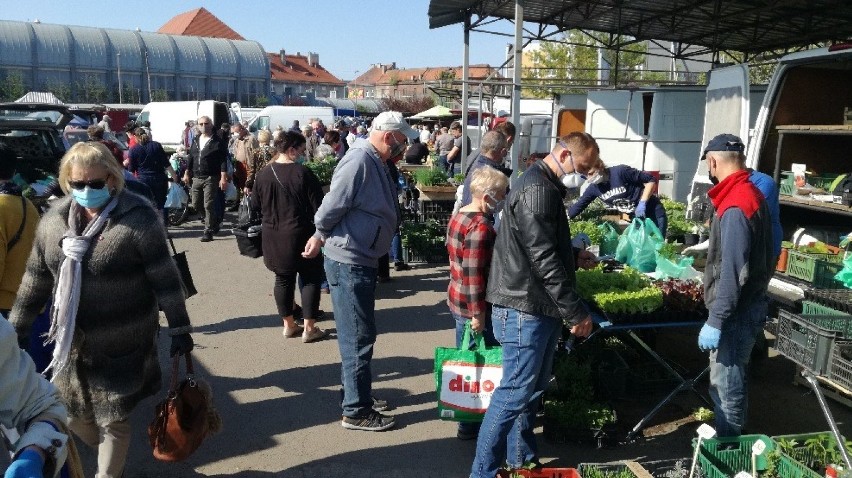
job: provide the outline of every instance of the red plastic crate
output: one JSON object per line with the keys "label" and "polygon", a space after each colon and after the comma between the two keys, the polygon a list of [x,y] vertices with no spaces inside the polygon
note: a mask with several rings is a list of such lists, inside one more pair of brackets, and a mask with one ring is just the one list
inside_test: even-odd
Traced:
{"label": "red plastic crate", "polygon": [[537,469],[529,470],[523,469],[510,471],[502,470],[498,471],[498,478],[508,478],[512,477],[512,474],[519,475],[525,478],[582,478],[576,469],[572,468],[539,468]]}

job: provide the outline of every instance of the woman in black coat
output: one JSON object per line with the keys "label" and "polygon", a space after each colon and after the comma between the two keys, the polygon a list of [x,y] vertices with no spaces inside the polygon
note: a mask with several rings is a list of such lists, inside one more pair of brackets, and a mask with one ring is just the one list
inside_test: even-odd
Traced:
{"label": "woman in black coat", "polygon": [[[322,201],[323,193],[319,181],[313,172],[298,162],[305,155],[306,139],[299,133],[288,131],[279,135],[274,144],[278,154],[275,160],[260,170],[257,174],[251,194],[251,204],[254,209],[260,209],[262,216],[262,243],[266,268],[275,273],[274,295],[278,311],[284,322],[283,335],[288,338],[295,337],[301,334],[303,343],[318,341],[328,335],[314,324],[319,305],[323,266],[322,255],[307,260],[301,255],[308,240],[315,232],[313,218]],[[297,273],[301,276],[302,282],[301,294],[304,323],[304,328],[298,326],[294,321],[293,313],[294,295]]]}

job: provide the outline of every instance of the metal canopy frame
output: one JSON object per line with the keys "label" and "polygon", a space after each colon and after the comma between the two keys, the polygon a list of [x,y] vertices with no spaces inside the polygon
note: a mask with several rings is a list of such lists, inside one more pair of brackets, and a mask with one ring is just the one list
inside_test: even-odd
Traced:
{"label": "metal canopy frame", "polygon": [[[672,1],[644,0],[523,0],[525,25],[524,37],[531,40],[552,41],[568,30],[577,29],[589,34],[608,49],[623,49],[644,40],[674,42],[680,44],[673,53],[675,58],[682,59],[711,53],[728,52],[741,52],[746,59],[771,50],[802,48],[819,43],[845,40],[852,36],[852,3],[844,0],[676,0]],[[471,31],[507,35],[485,28],[495,22],[515,19],[515,1],[511,0],[431,0],[428,13],[430,29],[464,22],[469,14]]]}
{"label": "metal canopy frame", "polygon": [[[464,42],[462,90],[462,117],[467,118],[469,50],[470,31],[475,31],[515,37],[513,59],[502,64],[521,65],[522,48],[532,41],[561,41],[564,32],[576,28],[590,35],[608,49],[623,50],[640,41],[674,42],[670,57],[684,59],[710,53],[714,62],[718,61],[721,53],[740,52],[742,62],[750,61],[773,50],[803,49],[824,42],[842,41],[852,38],[852,1],[845,0],[479,0],[430,0],[428,12],[430,29],[463,23]],[[521,86],[521,67],[514,67],[512,83],[512,121],[518,127]],[[485,27],[501,20],[510,20],[514,25],[514,35],[489,30]],[[512,167],[517,168],[519,160],[517,148],[512,148]],[[466,133],[462,138],[464,151],[467,143]]]}

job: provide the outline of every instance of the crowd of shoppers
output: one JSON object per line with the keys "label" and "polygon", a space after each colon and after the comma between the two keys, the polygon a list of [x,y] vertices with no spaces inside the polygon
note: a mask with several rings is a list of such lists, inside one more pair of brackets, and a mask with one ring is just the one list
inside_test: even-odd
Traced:
{"label": "crowd of shoppers", "polygon": [[[372,356],[377,338],[375,318],[376,283],[387,277],[388,255],[400,271],[400,187],[397,161],[421,165],[434,147],[441,167],[450,174],[467,158],[459,206],[447,225],[446,246],[449,256],[448,307],[455,322],[457,348],[467,328],[484,336],[485,345],[503,348],[503,379],[495,389],[482,423],[459,423],[457,438],[477,441],[470,477],[493,477],[504,463],[514,468],[539,463],[533,423],[551,372],[557,341],[565,324],[577,338],[591,334],[593,318],[578,296],[575,269],[595,266],[593,254],[573,248],[567,216],[577,215],[591,198],[625,199],[635,217],[649,216],[665,228],[665,212],[654,195],[654,178],[622,166],[605,167],[595,138],[583,132],[560,137],[548,155],[531,160],[509,191],[511,173],[504,160],[516,133],[509,121],[483,135],[478,151],[462,155],[460,122],[442,130],[413,129],[398,111],[378,114],[369,130],[339,122],[329,129],[318,120],[252,136],[242,124],[215,126],[205,115],[184,130],[188,161],[182,180],[191,185],[192,203],[205,222],[201,241],[210,242],[221,226],[224,212],[222,194],[232,182],[261,218],[264,264],[274,275],[273,295],[285,338],[300,337],[305,344],[322,340],[330,335],[317,326],[321,289],[330,289],[341,364],[341,427],[352,430],[385,431],[397,425],[387,403],[373,396]],[[159,310],[166,314],[171,355],[190,353],[194,346],[178,270],[168,251],[162,210],[168,188],[167,174],[179,180],[163,149],[145,126],[134,128],[125,170],[114,149],[102,139],[102,126],[90,131],[91,141],[74,145],[61,160],[58,184],[66,196],[54,202],[36,230],[39,213],[11,181],[16,159],[0,146],[0,237],[5,239],[0,290],[0,336],[0,377],[35,390],[32,401],[9,405],[27,410],[7,417],[0,408],[0,424],[14,426],[13,418],[27,417],[28,431],[17,445],[10,469],[40,469],[47,477],[64,464],[69,430],[98,453],[98,477],[121,477],[130,441],[129,416],[138,403],[162,386],[156,350]],[[772,226],[774,219],[765,198],[750,181],[751,172],[745,169],[742,142],[733,135],[719,135],[703,149],[714,186],[709,195],[715,207],[705,280],[710,317],[698,337],[699,348],[710,352],[710,387],[719,435],[738,435],[745,421],[748,355],[766,317],[766,288],[776,255]],[[28,343],[35,317],[51,303],[49,341],[54,344],[47,369],[52,385],[34,374],[24,355],[10,347],[12,324],[20,344]],[[339,159],[327,193],[304,162]],[[563,202],[567,189],[591,183],[578,203],[568,211]],[[131,180],[148,189],[151,201],[127,190]],[[300,291],[302,324],[297,323],[295,297]],[[6,363],[22,363],[11,375]]]}

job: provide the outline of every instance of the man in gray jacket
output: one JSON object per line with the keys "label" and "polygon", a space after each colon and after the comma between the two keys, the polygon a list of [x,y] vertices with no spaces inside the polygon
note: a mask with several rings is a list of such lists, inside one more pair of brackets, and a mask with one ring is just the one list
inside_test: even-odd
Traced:
{"label": "man in gray jacket", "polygon": [[314,218],[317,233],[307,242],[303,257],[314,258],[324,244],[326,274],[330,287],[342,364],[343,400],[342,426],[347,429],[375,431],[387,430],[395,425],[394,418],[375,411],[371,390],[371,361],[376,335],[374,312],[376,277],[379,257],[386,254],[399,223],[396,183],[391,176],[386,161],[403,153],[407,139],[416,138],[419,134],[407,124],[399,112],[383,112],[373,120],[371,132],[366,140],[358,140],[341,160],[334,172],[330,188]]}

